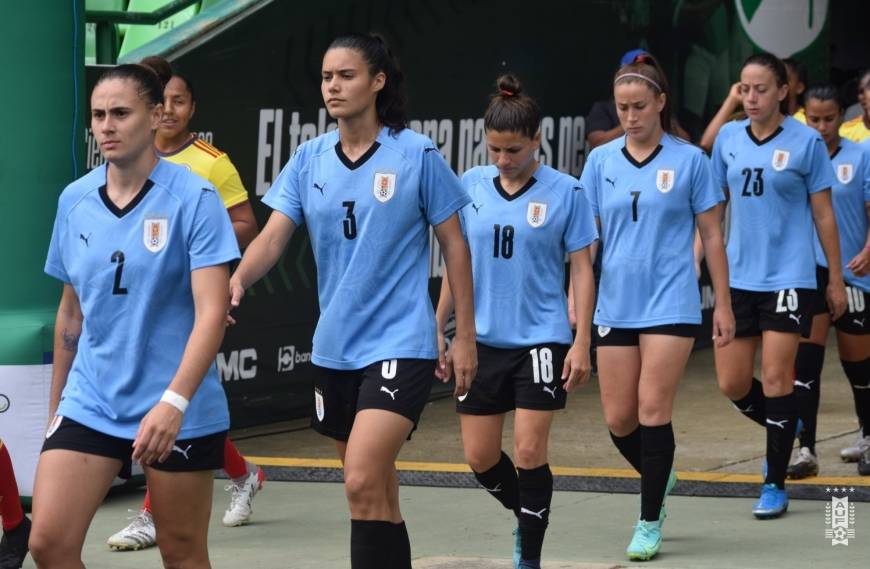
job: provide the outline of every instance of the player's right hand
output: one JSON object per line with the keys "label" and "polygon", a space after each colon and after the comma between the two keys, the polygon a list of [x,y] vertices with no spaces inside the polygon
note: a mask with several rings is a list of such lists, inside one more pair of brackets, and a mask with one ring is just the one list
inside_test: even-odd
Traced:
{"label": "player's right hand", "polygon": [[229,285],[230,308],[227,314],[227,326],[231,326],[236,324],[236,320],[230,315],[230,311],[239,306],[241,301],[245,294],[245,289],[242,285],[240,280],[235,275],[230,278]]}
{"label": "player's right hand", "polygon": [[473,338],[464,338],[457,336],[453,339],[448,357],[448,367],[452,364],[455,380],[454,397],[460,397],[466,394],[470,388],[472,381],[476,375],[478,366],[476,344]]}

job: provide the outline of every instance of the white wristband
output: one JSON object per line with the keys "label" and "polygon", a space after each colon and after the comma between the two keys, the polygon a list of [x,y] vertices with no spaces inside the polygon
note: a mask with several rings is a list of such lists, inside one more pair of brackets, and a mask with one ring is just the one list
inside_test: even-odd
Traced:
{"label": "white wristband", "polygon": [[167,389],[163,394],[160,400],[161,402],[165,402],[176,408],[183,414],[186,410],[189,404],[189,400],[174,391]]}

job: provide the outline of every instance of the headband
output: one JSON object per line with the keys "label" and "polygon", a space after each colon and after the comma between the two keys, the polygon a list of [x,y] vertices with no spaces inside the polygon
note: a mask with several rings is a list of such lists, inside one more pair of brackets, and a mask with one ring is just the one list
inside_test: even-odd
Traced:
{"label": "headband", "polygon": [[650,78],[642,74],[632,72],[628,72],[618,76],[614,81],[614,85],[618,82],[624,78],[633,77],[642,79],[648,82],[656,88],[659,92],[663,92],[663,90],[657,82]]}

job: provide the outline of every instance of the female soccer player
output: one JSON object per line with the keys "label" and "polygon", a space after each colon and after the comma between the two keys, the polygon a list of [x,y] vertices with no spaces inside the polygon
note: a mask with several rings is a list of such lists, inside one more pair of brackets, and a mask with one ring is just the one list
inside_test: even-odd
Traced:
{"label": "female soccer player", "polygon": [[667,80],[657,61],[647,54],[620,68],[614,79],[614,98],[626,136],[593,150],[579,181],[600,224],[603,251],[601,284],[593,323],[597,324],[599,381],[605,418],[616,447],[641,476],[641,514],[626,552],[631,560],[649,560],[657,554],[661,545],[661,526],[665,516],[663,500],[677,480],[672,468],[675,444],[671,419],[675,395],[701,321],[701,304],[694,265],[693,242],[697,223],[715,290],[716,302],[713,319],[713,334],[717,345],[726,345],[733,335],[734,323],[727,284],[728,272],[719,221],[722,193],[713,185],[708,161],[702,150],[672,135],[671,102]]}
{"label": "female soccer player", "polygon": [[261,234],[251,243],[231,281],[231,304],[237,305],[245,291],[274,265],[297,226],[307,223],[318,271],[320,316],[314,336],[312,361],[316,367],[312,427],[334,440],[344,467],[345,487],[351,513],[351,566],[355,569],[384,568],[410,569],[411,554],[407,531],[399,509],[395,458],[418,421],[433,383],[437,354],[434,314],[428,296],[428,234],[431,225],[440,241],[457,301],[457,336],[453,346],[457,396],[465,393],[476,369],[470,259],[456,213],[470,200],[434,143],[406,128],[402,75],[384,41],[375,35],[346,35],[333,41],[323,57],[321,91],[328,113],[338,121],[338,128],[300,146],[263,200],[274,210]]}
{"label": "female soccer player", "polygon": [[[867,318],[870,313],[867,305],[870,300],[870,236],[868,230],[870,211],[870,157],[861,146],[840,136],[839,129],[843,121],[843,108],[836,88],[830,85],[811,87],[806,96],[807,124],[819,132],[827,148],[836,178],[832,188],[832,196],[843,262],[842,272],[846,283],[847,311],[833,324],[837,331],[838,351],[844,371],[852,387],[857,415],[862,428],[856,444],[841,451],[841,457],[848,461],[859,461],[859,474],[870,475],[870,323]],[[815,452],[816,426],[820,389],[820,381],[828,332],[832,322],[823,300],[829,271],[821,244],[815,239],[819,301],[813,311],[812,331],[808,340],[800,343],[795,364],[794,392],[799,416],[803,423],[798,456],[788,469],[789,478],[801,478],[817,475],[820,467]]]}
{"label": "female soccer player", "polygon": [[863,110],[862,114],[850,120],[846,121],[841,125],[839,133],[841,137],[847,139],[860,143],[870,139],[870,68],[861,73],[858,83],[858,101]]}
{"label": "female soccer player", "polygon": [[[589,205],[574,179],[538,162],[535,156],[540,144],[541,111],[535,100],[524,94],[519,81],[512,75],[501,76],[483,119],[491,166],[472,168],[461,179],[473,202],[462,210],[461,218],[472,256],[479,371],[467,396],[458,403],[466,459],[480,484],[519,518],[514,559],[515,567],[539,569],[543,540],[548,521],[554,480],[547,461],[547,442],[555,410],[565,408],[566,392],[589,380],[589,334],[594,291],[589,245],[598,237]],[[570,260],[579,333],[572,339],[564,290],[566,253]],[[443,331],[453,306],[448,279],[444,279],[437,313],[439,345],[443,347]],[[500,449],[506,412],[516,410],[514,429],[514,462]],[[445,359],[441,377],[449,373]]]}
{"label": "female soccer player", "polygon": [[[164,83],[164,114],[154,140],[158,156],[177,164],[188,166],[194,173],[209,181],[217,190],[228,212],[240,248],[244,248],[257,235],[257,226],[247,193],[235,168],[227,155],[191,133],[188,127],[196,108],[193,88],[189,80],[173,72],[168,62],[163,58],[152,56],[140,62],[155,71]],[[248,522],[252,513],[252,499],[262,487],[265,478],[262,469],[246,461],[229,438],[225,441],[223,469],[232,481],[226,488],[231,491],[230,505],[222,519],[223,524],[229,527],[242,525]],[[142,507],[126,527],[109,537],[107,541],[110,548],[120,550],[136,550],[154,546],[156,542],[156,534],[150,508],[150,493],[146,492]]]}
{"label": "female soccer player", "polygon": [[142,464],[152,493],[152,507],[160,551],[165,565],[208,568],[207,533],[212,494],[213,469],[221,467],[229,419],[226,401],[213,361],[223,336],[227,309],[228,263],[240,256],[229,220],[214,188],[187,169],[159,159],[154,151],[154,137],[162,116],[163,88],[155,73],[139,65],[123,65],[109,70],[99,79],[91,95],[91,126],[107,163],[69,185],[61,194],[45,270],[65,284],[57,316],[50,408],[52,417],[37,469],[30,550],[38,567],[81,567],[81,551],[88,525],[115,477],[135,460]]}
{"label": "female soccer player", "polygon": [[[748,119],[725,124],[716,139],[712,157],[715,182],[731,195],[731,224],[728,249],[732,301],[737,323],[736,340],[727,346],[714,347],[719,388],[743,414],[767,429],[766,473],[760,498],[752,510],[757,519],[777,518],[788,509],[784,480],[797,425],[796,407],[793,397],[793,369],[800,336],[809,332],[811,316],[808,312],[816,290],[815,261],[807,252],[812,250],[812,229],[815,224],[831,273],[826,293],[832,316],[839,319],[846,305],[837,233],[831,201],[832,172],[824,143],[818,133],[786,115],[787,75],[783,62],[768,53],[748,57],[741,70],[740,91]],[[761,344],[761,381],[753,378],[755,352]]]}

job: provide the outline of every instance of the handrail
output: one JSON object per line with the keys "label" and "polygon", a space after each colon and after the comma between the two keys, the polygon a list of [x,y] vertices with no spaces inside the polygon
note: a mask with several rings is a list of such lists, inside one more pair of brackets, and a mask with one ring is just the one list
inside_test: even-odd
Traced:
{"label": "handrail", "polygon": [[199,0],[174,0],[158,9],[151,12],[100,11],[85,11],[85,19],[88,22],[99,23],[120,23],[146,25],[151,25],[156,24],[190,6],[199,2]]}

